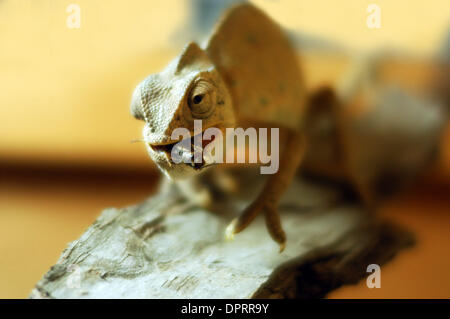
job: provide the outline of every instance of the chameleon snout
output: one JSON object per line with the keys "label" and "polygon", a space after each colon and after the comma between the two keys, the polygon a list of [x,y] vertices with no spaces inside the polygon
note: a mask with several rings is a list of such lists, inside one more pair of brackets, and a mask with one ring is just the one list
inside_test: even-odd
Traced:
{"label": "chameleon snout", "polygon": [[215,139],[203,141],[200,144],[195,142],[196,136],[194,136],[189,138],[172,143],[164,144],[157,144],[147,143],[149,154],[152,159],[163,172],[171,179],[183,179],[190,176],[195,175],[207,168],[215,164],[212,160],[210,156],[202,150]]}

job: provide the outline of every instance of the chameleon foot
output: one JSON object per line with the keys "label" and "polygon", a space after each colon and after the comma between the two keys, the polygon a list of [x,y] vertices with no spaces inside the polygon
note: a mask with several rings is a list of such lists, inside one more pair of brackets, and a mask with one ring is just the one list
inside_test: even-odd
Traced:
{"label": "chameleon foot", "polygon": [[227,240],[231,240],[235,237],[233,236],[246,228],[261,211],[263,205],[256,203],[259,201],[255,201],[248,207],[244,211],[240,216],[236,218],[228,225],[226,229],[225,234]]}
{"label": "chameleon foot", "polygon": [[254,202],[238,217],[233,220],[228,226],[225,231],[225,236],[228,241],[234,239],[234,235],[244,230],[254,219],[259,213],[264,212],[265,216],[266,225],[269,233],[273,240],[277,242],[280,246],[279,252],[282,252],[285,248],[286,241],[286,237],[285,233],[282,228],[280,218],[278,213],[274,206],[269,203],[264,203],[262,204]]}
{"label": "chameleon foot", "polygon": [[268,205],[265,208],[265,218],[266,226],[273,240],[279,244],[279,250],[280,254],[285,248],[286,244],[286,235],[282,227],[280,217],[278,212],[274,206]]}

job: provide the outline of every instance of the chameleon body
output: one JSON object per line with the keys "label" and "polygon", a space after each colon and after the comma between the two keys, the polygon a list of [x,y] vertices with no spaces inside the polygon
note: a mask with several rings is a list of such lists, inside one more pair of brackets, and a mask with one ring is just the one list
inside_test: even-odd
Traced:
{"label": "chameleon body", "polygon": [[210,39],[205,50],[223,78],[229,89],[233,99],[233,103],[238,121],[243,121],[247,120],[271,123],[283,127],[288,127],[294,130],[300,130],[300,123],[306,104],[306,93],[297,55],[280,27],[260,10],[249,4],[245,4],[237,7],[228,12],[220,23]]}
{"label": "chameleon body", "polygon": [[288,132],[285,141],[285,153],[281,154],[280,168],[276,174],[270,176],[266,186],[256,200],[237,218],[229,226],[226,233],[229,238],[242,230],[260,213],[265,213],[267,227],[273,239],[279,243],[282,251],[286,240],[276,208],[279,199],[295,174],[303,153],[303,143],[301,135],[302,117],[306,104],[306,94],[301,73],[296,54],[279,26],[260,10],[250,4],[241,4],[230,9],[218,24],[204,49],[194,42],[187,45],[181,54],[175,59],[160,73],[151,75],[138,85],[133,95],[130,112],[137,118],[145,121],[144,138],[150,156],[161,170],[171,179],[178,180],[197,174],[203,170],[202,165],[193,166],[184,163],[174,164],[170,159],[170,151],[174,142],[171,138],[172,131],[179,127],[186,128],[194,134],[194,119],[201,119],[203,128],[214,127],[222,129],[230,127],[243,127],[243,123],[268,123],[273,127],[283,128]]}

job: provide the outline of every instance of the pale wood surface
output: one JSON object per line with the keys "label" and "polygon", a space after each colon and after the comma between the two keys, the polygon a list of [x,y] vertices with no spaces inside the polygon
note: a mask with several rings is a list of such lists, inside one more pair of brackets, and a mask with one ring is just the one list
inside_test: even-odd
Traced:
{"label": "pale wood surface", "polygon": [[[279,255],[276,244],[268,236],[262,219],[258,219],[232,242],[225,242],[223,232],[231,216],[248,204],[248,200],[226,197],[218,202],[216,214],[188,205],[173,188],[157,194],[141,204],[123,209],[107,209],[79,239],[71,243],[54,266],[43,277],[31,294],[33,298],[231,298],[261,297],[266,298],[303,297],[323,297],[331,290],[349,283],[355,283],[366,276],[366,267],[372,263],[385,264],[398,250],[411,244],[412,240],[410,233],[392,225],[375,220],[358,204],[346,201],[341,192],[326,186],[303,181],[296,181],[289,190],[280,206],[288,238],[287,249]],[[258,178],[251,188],[256,191],[260,186]]]}

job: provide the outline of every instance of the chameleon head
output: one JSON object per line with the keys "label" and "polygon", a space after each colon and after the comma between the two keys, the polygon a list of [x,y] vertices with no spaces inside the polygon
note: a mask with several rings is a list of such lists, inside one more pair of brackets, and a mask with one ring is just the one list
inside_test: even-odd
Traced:
{"label": "chameleon head", "polygon": [[183,128],[189,131],[193,141],[195,120],[201,120],[202,130],[212,127],[215,127],[222,130],[227,127],[235,127],[235,117],[232,100],[228,89],[219,72],[203,50],[195,43],[190,43],[177,58],[172,61],[163,71],[157,74],[152,74],[139,84],[134,91],[131,106],[131,112],[134,117],[145,122],[143,136],[149,155],[162,172],[171,179],[181,179],[197,174],[202,171],[208,166],[204,160],[200,163],[193,163],[194,151],[190,150],[182,156],[192,156],[192,162],[185,161],[176,164],[171,155],[173,147],[182,140],[177,136],[172,136],[173,131],[178,128]]}

